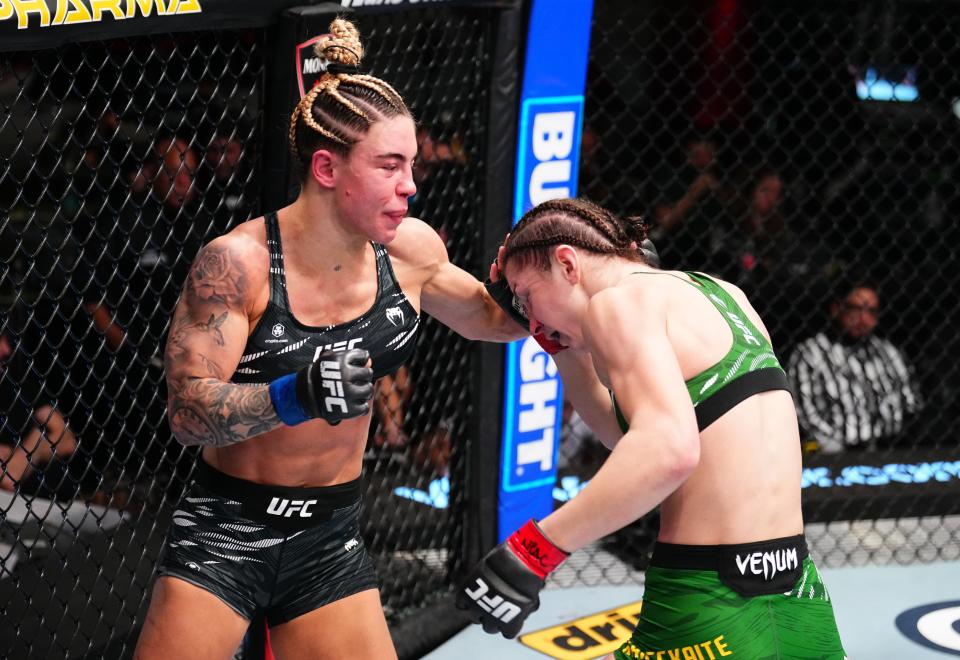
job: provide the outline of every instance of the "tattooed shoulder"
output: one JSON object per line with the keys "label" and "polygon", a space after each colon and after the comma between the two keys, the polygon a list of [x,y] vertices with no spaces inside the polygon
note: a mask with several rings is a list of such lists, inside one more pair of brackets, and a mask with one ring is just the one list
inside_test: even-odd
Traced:
{"label": "tattooed shoulder", "polygon": [[234,307],[241,306],[255,283],[257,276],[252,267],[257,261],[246,246],[243,237],[226,236],[214,240],[203,248],[197,256],[188,275],[187,290],[191,302],[206,302]]}

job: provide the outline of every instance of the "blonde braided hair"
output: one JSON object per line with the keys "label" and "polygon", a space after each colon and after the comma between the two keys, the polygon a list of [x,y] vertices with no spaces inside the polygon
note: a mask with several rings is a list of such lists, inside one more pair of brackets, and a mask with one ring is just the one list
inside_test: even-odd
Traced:
{"label": "blonde braided hair", "polygon": [[355,72],[365,54],[359,32],[354,24],[342,18],[336,18],[330,25],[330,33],[319,38],[314,45],[314,53],[325,62],[327,67],[315,85],[301,100],[292,113],[288,135],[290,150],[302,167],[307,167],[314,151],[325,148],[343,154],[347,154],[377,120],[399,116],[412,116],[399,93],[387,83],[376,77]]}

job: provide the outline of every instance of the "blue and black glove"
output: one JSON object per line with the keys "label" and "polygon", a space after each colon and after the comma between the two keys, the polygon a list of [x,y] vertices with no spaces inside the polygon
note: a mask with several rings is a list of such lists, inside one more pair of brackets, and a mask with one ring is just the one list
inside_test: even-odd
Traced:
{"label": "blue and black glove", "polygon": [[270,383],[269,390],[271,401],[284,424],[293,426],[309,419],[322,418],[334,426],[344,419],[366,415],[369,411],[374,389],[373,384],[373,371],[368,365],[370,358],[368,351],[356,348],[343,351],[328,350],[321,353],[314,362],[293,373],[279,378]]}

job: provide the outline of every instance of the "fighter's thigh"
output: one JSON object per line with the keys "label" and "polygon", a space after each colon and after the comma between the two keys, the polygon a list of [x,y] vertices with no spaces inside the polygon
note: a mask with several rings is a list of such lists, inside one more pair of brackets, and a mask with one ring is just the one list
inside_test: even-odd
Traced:
{"label": "fighter's thigh", "polygon": [[384,616],[378,590],[369,589],[331,603],[270,629],[271,648],[278,660],[296,660],[300,658],[322,658],[329,660],[364,658],[374,658],[388,660],[398,658]]}
{"label": "fighter's thigh", "polygon": [[135,652],[135,660],[166,660],[170,658],[181,660],[231,659],[238,648],[250,622],[211,593],[185,581],[171,577],[160,577],[155,584],[151,601]]}

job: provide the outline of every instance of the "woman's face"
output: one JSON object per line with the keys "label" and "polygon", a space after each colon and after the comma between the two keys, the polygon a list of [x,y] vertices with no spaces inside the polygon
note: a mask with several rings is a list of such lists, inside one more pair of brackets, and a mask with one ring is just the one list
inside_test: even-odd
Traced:
{"label": "woman's face", "polygon": [[530,330],[532,334],[542,332],[566,346],[576,349],[584,345],[581,325],[575,304],[574,285],[561,273],[562,265],[553,262],[549,271],[541,270],[531,265],[519,269],[512,260],[507,263],[505,275],[516,298],[522,305],[531,324]]}
{"label": "woman's face", "polygon": [[399,116],[374,123],[368,132],[353,148],[347,157],[338,159],[335,167],[337,204],[341,217],[374,242],[388,243],[394,239],[398,228],[407,212],[408,198],[417,192],[412,175],[413,160],[418,152],[413,120],[409,117]]}

